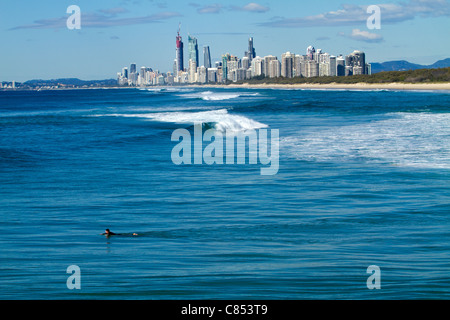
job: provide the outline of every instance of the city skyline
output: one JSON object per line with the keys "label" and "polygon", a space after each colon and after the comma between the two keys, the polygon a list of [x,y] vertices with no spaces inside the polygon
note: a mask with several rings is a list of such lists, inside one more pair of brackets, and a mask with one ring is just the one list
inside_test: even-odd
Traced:
{"label": "city skyline", "polygon": [[374,3],[357,0],[351,0],[338,3],[334,1],[298,2],[289,0],[281,2],[266,1],[257,3],[236,1],[220,4],[214,1],[199,1],[187,3],[179,1],[118,0],[108,1],[100,0],[93,3],[83,0],[74,2],[81,8],[81,30],[67,30],[66,21],[69,16],[65,11],[73,2],[64,1],[56,5],[48,0],[38,2],[26,1],[27,10],[23,10],[24,4],[10,3],[0,5],[0,32],[6,48],[1,54],[0,65],[0,81],[24,81],[32,79],[50,79],[66,77],[74,77],[82,79],[105,79],[115,77],[111,70],[118,70],[133,61],[139,66],[150,66],[163,72],[172,71],[174,59],[173,46],[173,35],[181,21],[186,49],[189,34],[196,38],[200,56],[203,61],[203,47],[210,46],[211,64],[221,59],[221,55],[227,53],[242,57],[245,44],[249,37],[257,38],[258,56],[274,55],[280,57],[285,52],[303,53],[305,46],[312,45],[325,51],[346,55],[355,50],[360,50],[370,53],[370,62],[380,62],[390,60],[407,60],[411,62],[429,64],[449,56],[450,46],[436,30],[449,30],[450,3],[446,0],[425,0],[394,1],[379,4],[381,11],[381,29],[367,29],[366,21],[369,16],[363,9]]}
{"label": "city skyline", "polygon": [[[197,38],[188,34],[188,62],[184,64],[184,45],[180,31],[180,24],[175,40],[175,57],[173,65],[173,72],[166,72],[149,67],[143,66],[138,71],[135,63],[130,64],[130,68],[124,67],[121,72],[117,72],[117,84],[121,86],[139,86],[189,84],[195,83],[199,84],[236,82],[244,80],[249,80],[256,77],[276,78],[280,77],[287,78],[301,77],[344,76],[371,74],[371,64],[367,62],[365,53],[359,50],[355,50],[351,53],[344,56],[331,54],[311,45],[306,48],[306,54],[293,53],[289,51],[282,54],[279,60],[277,56],[271,55],[261,57],[256,53],[253,36],[248,38],[248,50],[244,52],[242,58],[228,53],[222,54],[221,59],[215,62],[212,66],[209,46],[204,46],[203,51],[204,55],[202,64],[199,58],[199,51]],[[178,68],[183,65],[187,65],[187,68]]]}

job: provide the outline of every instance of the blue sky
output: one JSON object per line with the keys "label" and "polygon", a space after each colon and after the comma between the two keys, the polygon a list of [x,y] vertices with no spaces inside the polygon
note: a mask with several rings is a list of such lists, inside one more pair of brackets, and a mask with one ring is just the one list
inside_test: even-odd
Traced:
{"label": "blue sky", "polygon": [[[450,57],[450,0],[404,0],[400,1],[350,0],[316,0],[312,1],[288,0],[221,1],[191,0],[184,1],[174,0],[57,0],[31,0],[13,1],[1,1],[0,8],[0,36],[2,43],[0,54],[0,81],[25,81],[31,79],[47,79],[67,77],[75,77],[83,79],[96,79],[115,78],[122,67],[135,63],[165,72],[171,71],[175,54],[175,38],[179,22],[186,49],[188,33],[198,38],[200,53],[204,45],[209,45],[213,61],[219,59],[222,54],[228,53],[242,57],[247,47],[248,37],[253,36],[257,55],[263,56],[271,54],[278,56],[287,51],[304,54],[309,44],[335,55],[341,54],[345,55],[357,49],[366,52],[366,58],[370,63],[404,59],[415,63],[430,64],[438,60]],[[72,4],[81,8],[81,30],[70,30],[66,27],[67,9]],[[368,5],[378,5],[381,10],[381,29],[367,29],[366,20],[370,15],[365,11]]]}

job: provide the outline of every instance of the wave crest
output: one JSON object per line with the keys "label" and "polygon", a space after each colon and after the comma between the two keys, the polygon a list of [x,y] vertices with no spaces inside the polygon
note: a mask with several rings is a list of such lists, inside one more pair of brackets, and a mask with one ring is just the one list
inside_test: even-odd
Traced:
{"label": "wave crest", "polygon": [[181,124],[189,124],[202,123],[222,132],[235,132],[253,130],[269,127],[267,125],[240,115],[229,114],[226,109],[217,110],[198,112],[168,112],[139,114],[112,114],[109,116],[135,117],[149,119],[153,121]]}
{"label": "wave crest", "polygon": [[208,91],[202,91],[204,92],[199,92],[195,93],[180,95],[180,97],[194,99],[201,99],[207,101],[219,101],[224,100],[235,99],[241,97],[256,96],[260,94],[258,93],[235,93],[237,92],[229,93],[218,92]]}

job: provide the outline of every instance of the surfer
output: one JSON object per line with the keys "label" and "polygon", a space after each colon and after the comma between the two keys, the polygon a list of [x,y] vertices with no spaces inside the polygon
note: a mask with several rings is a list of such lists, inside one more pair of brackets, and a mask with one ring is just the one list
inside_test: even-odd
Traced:
{"label": "surfer", "polygon": [[105,233],[101,234],[104,235],[109,236],[114,235],[118,235],[116,233],[112,232],[108,229],[107,230],[106,228]]}
{"label": "surfer", "polygon": [[[108,229],[106,229],[104,234],[103,232],[102,235],[104,235],[108,237],[114,235],[121,235],[123,234],[118,234],[113,232]],[[139,235],[136,233],[131,234],[134,236],[135,236]]]}

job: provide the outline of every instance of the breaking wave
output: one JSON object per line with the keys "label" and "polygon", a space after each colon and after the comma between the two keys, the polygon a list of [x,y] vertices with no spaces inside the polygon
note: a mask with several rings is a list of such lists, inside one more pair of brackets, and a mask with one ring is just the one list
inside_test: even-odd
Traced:
{"label": "breaking wave", "polygon": [[224,100],[235,99],[241,97],[245,97],[256,96],[260,94],[258,93],[227,93],[221,92],[203,91],[205,92],[200,92],[181,95],[179,96],[182,97],[192,99],[200,99],[208,101],[219,101]]}
{"label": "breaking wave", "polygon": [[233,132],[253,130],[269,127],[267,125],[240,115],[229,114],[226,109],[222,109],[218,110],[197,112],[165,112],[157,113],[135,114],[119,114],[103,115],[106,116],[111,116],[132,117],[149,119],[153,121],[181,124],[188,124],[192,125],[196,123],[201,123],[222,132]]}
{"label": "breaking wave", "polygon": [[450,168],[450,113],[405,113],[401,112],[388,114],[389,119],[361,124],[339,127],[332,130],[324,130],[316,129],[316,132],[301,133],[297,136],[284,137],[281,141],[281,145],[287,149],[287,153],[300,160],[324,162],[333,161],[362,161],[368,163],[383,163],[405,167],[430,168]]}

